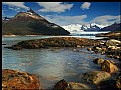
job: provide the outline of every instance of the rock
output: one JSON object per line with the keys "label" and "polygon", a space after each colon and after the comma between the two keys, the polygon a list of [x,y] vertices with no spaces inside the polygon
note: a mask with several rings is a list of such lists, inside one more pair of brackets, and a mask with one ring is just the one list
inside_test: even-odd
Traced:
{"label": "rock", "polygon": [[115,84],[115,80],[111,79],[103,81],[97,86],[99,90],[110,90],[108,89],[112,90],[116,90]]}
{"label": "rock", "polygon": [[103,51],[102,50],[101,55],[103,55],[107,52]]}
{"label": "rock", "polygon": [[11,89],[9,90],[14,89],[41,89],[40,83],[38,77],[36,75],[27,73],[25,72],[20,72],[16,70],[4,69],[2,71],[2,89]]}
{"label": "rock", "polygon": [[[96,89],[96,86],[92,84],[90,87],[88,84],[79,83],[75,82],[68,82],[68,83],[71,88],[68,90],[78,90],[83,89],[81,90],[88,89]],[[94,87],[91,87],[92,86]]]}
{"label": "rock", "polygon": [[97,58],[92,61],[95,63],[101,65],[104,61],[102,58]]}
{"label": "rock", "polygon": [[114,46],[121,45],[121,41],[113,39],[108,40],[105,44],[107,46]]}
{"label": "rock", "polygon": [[87,48],[88,51],[92,51],[92,48]]}
{"label": "rock", "polygon": [[113,58],[113,55],[107,55],[108,57]]}
{"label": "rock", "polygon": [[63,79],[58,82],[57,83],[54,87],[55,90],[71,90],[84,89],[94,89],[92,88],[96,89],[97,87],[93,84],[91,84],[91,86],[85,84],[74,82],[67,82]]}
{"label": "rock", "polygon": [[116,88],[121,89],[121,76],[119,76],[116,81]]}
{"label": "rock", "polygon": [[101,66],[102,71],[105,71],[110,73],[114,73],[118,71],[118,70],[117,66],[113,64],[110,60],[105,60]]}
{"label": "rock", "polygon": [[45,47],[43,48],[48,47],[79,47],[90,46],[96,44],[100,43],[99,42],[98,40],[87,39],[85,38],[81,38],[67,37],[55,37],[51,38],[46,38],[42,39],[28,40],[22,41],[14,45],[11,46],[16,49],[16,48],[14,47],[19,47],[17,49],[19,49],[21,47],[27,49],[37,49],[41,48]]}
{"label": "rock", "polygon": [[107,79],[111,76],[110,73],[103,71],[89,71],[91,72],[87,72],[83,74],[83,79],[84,79],[97,85],[101,82]]}
{"label": "rock", "polygon": [[120,57],[116,55],[117,56],[114,56],[115,59],[119,59]]}
{"label": "rock", "polygon": [[82,46],[78,45],[76,46],[79,48]]}
{"label": "rock", "polygon": [[55,90],[67,90],[69,84],[63,79],[58,82],[57,83],[54,87]]}
{"label": "rock", "polygon": [[101,51],[103,49],[99,47],[96,47],[97,52],[98,51]]}
{"label": "rock", "polygon": [[22,50],[23,48],[19,46],[12,46],[12,49],[15,50]]}

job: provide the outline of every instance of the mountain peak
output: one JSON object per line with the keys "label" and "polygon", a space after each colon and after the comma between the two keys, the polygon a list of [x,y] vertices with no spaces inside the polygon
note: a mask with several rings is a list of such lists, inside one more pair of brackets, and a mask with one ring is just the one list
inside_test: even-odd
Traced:
{"label": "mountain peak", "polygon": [[20,19],[23,18],[23,19],[27,18],[36,19],[43,20],[47,21],[45,19],[36,13],[34,12],[35,11],[30,8],[31,9],[25,12],[21,12],[21,11],[13,18],[17,18],[15,19],[20,18]]}
{"label": "mountain peak", "polygon": [[28,12],[35,13],[30,7],[30,10],[26,11]]}

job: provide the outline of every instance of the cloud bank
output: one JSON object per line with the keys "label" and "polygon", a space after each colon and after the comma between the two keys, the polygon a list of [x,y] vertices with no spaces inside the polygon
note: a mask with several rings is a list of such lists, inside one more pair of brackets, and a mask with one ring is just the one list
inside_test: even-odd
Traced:
{"label": "cloud bank", "polygon": [[22,8],[28,10],[30,8],[24,5],[26,3],[22,2],[2,2],[2,4],[7,5],[11,7],[15,6],[16,7]]}

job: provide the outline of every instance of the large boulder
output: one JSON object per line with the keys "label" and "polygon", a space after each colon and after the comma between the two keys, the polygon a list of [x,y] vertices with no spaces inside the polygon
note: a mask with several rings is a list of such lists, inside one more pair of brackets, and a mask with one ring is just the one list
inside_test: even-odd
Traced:
{"label": "large boulder", "polygon": [[105,44],[107,46],[114,46],[121,45],[121,41],[113,39],[108,40]]}
{"label": "large boulder", "polygon": [[87,72],[83,74],[82,78],[97,85],[101,83],[103,81],[109,78],[110,78],[111,74],[110,76],[110,73],[103,71],[89,71],[91,72]]}
{"label": "large boulder", "polygon": [[97,58],[92,61],[95,63],[101,65],[104,61],[102,58]]}
{"label": "large boulder", "polygon": [[18,70],[14,70],[4,69],[2,71],[2,89],[4,90],[5,89],[6,90],[11,89],[9,90],[16,89],[22,89],[20,90],[25,89],[33,89],[33,90],[37,89],[41,89],[38,77],[36,75],[27,73],[25,72],[19,72]]}
{"label": "large boulder", "polygon": [[101,66],[102,71],[105,71],[110,73],[114,73],[118,71],[118,69],[116,65],[115,66],[113,62],[109,60],[105,60]]}

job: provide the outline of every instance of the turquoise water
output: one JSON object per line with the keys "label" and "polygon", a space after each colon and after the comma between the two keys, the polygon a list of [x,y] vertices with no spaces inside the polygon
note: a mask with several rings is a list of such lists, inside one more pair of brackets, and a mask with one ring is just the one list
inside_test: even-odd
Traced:
{"label": "turquoise water", "polygon": [[[45,89],[52,88],[55,83],[60,80],[63,79],[68,80],[66,81],[85,83],[80,77],[81,74],[86,72],[89,71],[96,70],[100,70],[100,66],[93,63],[92,60],[95,58],[100,57],[104,59],[107,59],[114,60],[116,59],[111,59],[105,56],[106,55],[95,54],[92,52],[87,51],[86,48],[58,48],[40,49],[32,49],[14,50],[4,48],[4,46],[9,46],[14,44],[23,40],[35,39],[53,37],[51,36],[34,36],[36,37],[30,36],[18,36],[14,37],[2,37],[2,43],[7,45],[2,45],[2,69],[12,69],[29,72],[30,73],[36,74],[40,77],[40,81],[42,85]],[[88,36],[88,38],[93,38],[95,37]],[[90,85],[89,83],[88,85]]]}

